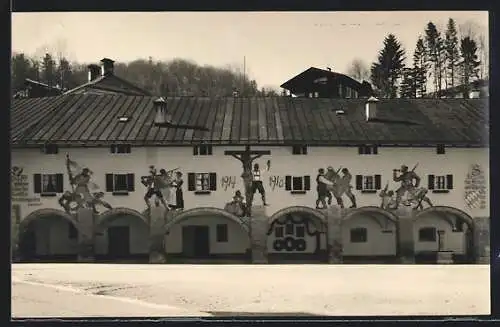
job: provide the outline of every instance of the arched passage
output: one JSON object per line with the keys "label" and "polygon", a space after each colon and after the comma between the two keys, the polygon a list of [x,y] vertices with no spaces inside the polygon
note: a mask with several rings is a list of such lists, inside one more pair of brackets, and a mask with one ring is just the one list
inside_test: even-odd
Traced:
{"label": "arched passage", "polygon": [[80,232],[79,224],[74,217],[61,210],[47,208],[34,211],[22,220],[19,225],[18,238],[18,253],[20,261],[27,262],[35,261],[56,262],[70,262],[77,261],[78,251],[78,236]]}
{"label": "arched passage", "polygon": [[113,208],[97,216],[95,227],[95,252],[96,260],[103,261],[116,261],[147,262],[149,255],[149,224],[147,218],[137,211],[129,208]]}
{"label": "arched passage", "polygon": [[374,206],[367,206],[350,211],[342,220],[342,226],[343,263],[392,263],[397,262],[398,247],[397,226],[398,217],[391,212]]}
{"label": "arched passage", "polygon": [[415,217],[413,223],[413,235],[416,261],[423,263],[437,263],[439,253],[451,253],[454,262],[459,263],[466,263],[473,262],[474,252],[473,234],[474,230],[473,219],[466,213],[456,208],[445,206],[434,206],[426,209],[418,213]]}
{"label": "arched passage", "polygon": [[327,243],[327,218],[321,211],[303,206],[293,206],[281,210],[275,213],[270,219],[270,225],[267,234],[267,249],[269,262],[274,263],[315,263],[328,261]]}
{"label": "arched passage", "polygon": [[222,209],[209,207],[204,207],[187,210],[174,216],[171,221],[166,224],[165,229],[165,247],[169,262],[190,263],[194,262],[199,263],[208,263],[247,262],[250,258],[250,231],[248,226],[245,221]]}

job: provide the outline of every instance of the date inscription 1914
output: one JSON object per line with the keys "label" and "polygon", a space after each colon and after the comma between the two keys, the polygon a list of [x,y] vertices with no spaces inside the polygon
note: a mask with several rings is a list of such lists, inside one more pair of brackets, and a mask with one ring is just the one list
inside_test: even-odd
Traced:
{"label": "date inscription 1914", "polygon": [[236,184],[236,176],[223,176],[221,179],[221,186],[224,191],[226,191],[229,189],[234,189]]}

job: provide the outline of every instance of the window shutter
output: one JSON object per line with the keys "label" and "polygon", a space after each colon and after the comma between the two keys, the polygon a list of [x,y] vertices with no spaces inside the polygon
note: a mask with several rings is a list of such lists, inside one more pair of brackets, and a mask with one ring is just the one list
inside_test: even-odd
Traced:
{"label": "window shutter", "polygon": [[196,182],[196,178],[195,173],[188,173],[188,191],[193,191],[197,188],[195,186]]}
{"label": "window shutter", "polygon": [[433,175],[428,175],[428,188],[429,190],[433,190],[434,188],[435,181],[433,180],[435,180],[435,176]]}
{"label": "window shutter", "polygon": [[376,190],[380,190],[381,188],[381,175],[377,175],[379,174],[375,175],[375,188]]}
{"label": "window shutter", "polygon": [[59,173],[60,174],[56,174],[56,192],[59,193],[63,193],[64,191],[63,181],[64,179],[64,175]]}
{"label": "window shutter", "polygon": [[135,190],[135,175],[133,173],[129,173],[128,175],[127,173],[127,181],[128,191],[130,192],[134,192]]}
{"label": "window shutter", "polygon": [[286,176],[285,177],[285,190],[287,191],[291,191],[292,189],[292,176],[288,175]]}
{"label": "window shutter", "polygon": [[113,192],[114,190],[114,178],[113,174],[106,174],[106,192]]}
{"label": "window shutter", "polygon": [[364,147],[360,146],[358,148],[358,154],[361,154],[359,155],[363,154],[363,148]]}
{"label": "window shutter", "polygon": [[198,146],[194,146],[193,149],[193,155],[195,155],[195,156],[199,154],[199,151]]}
{"label": "window shutter", "polygon": [[213,153],[212,145],[207,145],[207,153],[208,155],[212,155]]}
{"label": "window shutter", "polygon": [[363,176],[361,175],[356,175],[356,190],[362,190],[363,188]]}
{"label": "window shutter", "polygon": [[112,153],[116,153],[117,151],[117,146],[113,144],[113,145],[110,146],[110,152]]}
{"label": "window shutter", "polygon": [[307,146],[303,146],[302,149],[302,153],[303,155],[307,155],[308,153],[308,147]]}
{"label": "window shutter", "polygon": [[305,191],[309,191],[311,187],[311,181],[310,176],[304,176],[304,189]]}
{"label": "window shutter", "polygon": [[34,193],[36,194],[40,194],[41,192],[41,174],[34,174]]}
{"label": "window shutter", "polygon": [[372,150],[373,152],[371,153],[375,155],[378,154],[378,148],[375,144],[375,147],[374,145]]}
{"label": "window shutter", "polygon": [[453,189],[453,175],[449,174],[450,175],[446,175],[446,177],[447,189],[449,190]]}
{"label": "window shutter", "polygon": [[209,186],[211,191],[216,191],[217,189],[217,174],[215,173],[209,173]]}

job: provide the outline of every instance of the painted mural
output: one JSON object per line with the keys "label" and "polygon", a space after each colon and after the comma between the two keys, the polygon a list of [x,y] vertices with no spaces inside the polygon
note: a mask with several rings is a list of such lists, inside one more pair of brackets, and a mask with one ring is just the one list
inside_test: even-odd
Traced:
{"label": "painted mural", "polygon": [[329,166],[326,171],[322,168],[318,169],[318,174],[316,179],[317,185],[317,192],[316,209],[322,209],[327,208],[327,201],[329,207],[332,203],[333,198],[335,198],[338,205],[342,208],[344,208],[343,194],[347,196],[351,203],[350,208],[357,208],[356,198],[352,191],[352,176],[347,168],[339,168],[336,172],[332,166]]}
{"label": "painted mural", "polygon": [[223,209],[227,211],[238,217],[244,217],[249,215],[248,212],[248,208],[246,204],[246,202],[243,196],[242,195],[240,190],[237,190],[234,195],[232,201],[227,203]]}
{"label": "painted mural", "polygon": [[243,172],[241,176],[244,182],[245,192],[245,197],[247,209],[247,214],[251,216],[251,210],[253,203],[254,194],[258,191],[261,196],[263,205],[267,206],[269,204],[266,202],[265,191],[262,179],[262,174],[270,170],[271,164],[270,160],[267,161],[267,165],[265,171],[261,170],[259,164],[253,162],[264,155],[269,155],[272,153],[267,150],[262,151],[256,150],[251,150],[248,144],[243,151],[237,150],[226,150],[224,155],[230,155],[238,160],[242,163]]}
{"label": "painted mural", "polygon": [[[424,201],[429,207],[433,205],[428,197],[427,198],[428,189],[420,186],[421,179],[415,171],[418,166],[418,162],[410,171],[407,165],[403,165],[398,169],[393,169],[393,181],[401,184],[395,192],[395,204],[393,204],[394,209],[398,208],[400,204],[407,206],[411,206],[414,210],[423,209],[423,205]],[[390,191],[386,192],[388,196]]]}
{"label": "painted mural", "polygon": [[91,208],[97,215],[99,212],[96,207],[100,206],[108,209],[112,209],[112,206],[103,199],[105,193],[99,190],[99,186],[91,180],[93,173],[90,169],[85,167],[83,168],[76,162],[70,159],[69,154],[66,157],[66,165],[68,177],[71,187],[71,191],[65,191],[58,201],[66,212],[72,214],[77,212],[81,208]]}
{"label": "painted mural", "polygon": [[146,193],[144,197],[148,210],[152,207],[150,201],[153,196],[168,210],[180,210],[184,209],[184,199],[182,187],[184,182],[182,176],[184,175],[179,171],[179,167],[168,171],[164,169],[159,169],[159,175],[155,166],[149,166],[149,175],[141,177],[141,182],[146,188]]}
{"label": "painted mural", "polygon": [[320,250],[321,242],[321,231],[315,224],[313,220],[304,215],[296,214],[298,215],[288,214],[281,218],[274,220],[271,224],[267,233],[268,237],[273,236],[270,240],[273,244],[268,244],[273,250],[273,252],[296,253],[316,253]]}
{"label": "painted mural", "polygon": [[464,199],[466,204],[469,209],[486,209],[487,193],[487,182],[484,171],[482,170],[481,166],[477,164],[470,165],[470,167],[465,180],[465,190]]}
{"label": "painted mural", "polygon": [[30,206],[38,206],[42,205],[40,197],[36,195],[31,195],[29,190],[30,186],[28,175],[24,173],[24,168],[17,166],[12,166],[10,175],[11,179],[11,203],[26,203]]}

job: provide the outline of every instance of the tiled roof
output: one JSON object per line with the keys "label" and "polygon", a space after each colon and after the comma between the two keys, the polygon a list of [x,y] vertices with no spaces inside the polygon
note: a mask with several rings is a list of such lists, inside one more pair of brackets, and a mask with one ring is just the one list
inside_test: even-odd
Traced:
{"label": "tiled roof", "polygon": [[[215,144],[290,144],[343,145],[366,144],[395,145],[427,145],[442,144],[460,146],[485,146],[488,142],[488,103],[480,99],[381,99],[377,105],[378,122],[366,122],[364,99],[317,99],[282,97],[250,98],[223,98],[189,97],[168,99],[168,112],[172,114],[172,123],[205,126],[208,131],[169,127],[163,128],[154,126],[155,110],[153,104],[156,97],[115,95],[63,95],[49,98],[13,99],[11,113],[11,139],[14,146],[26,146],[48,143],[82,145],[88,146],[122,142],[135,145],[158,144],[190,144],[204,142]],[[120,116],[129,116],[128,123],[119,122]],[[337,114],[335,110],[343,110],[345,114]]]}
{"label": "tiled roof", "polygon": [[96,91],[100,93],[112,93],[130,95],[147,96],[151,95],[148,91],[144,90],[133,84],[115,75],[104,75],[84,84],[72,89],[65,92],[66,95],[71,94],[76,94],[88,92]]}

